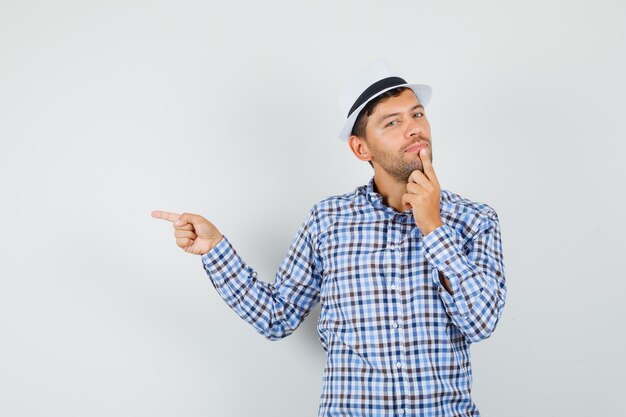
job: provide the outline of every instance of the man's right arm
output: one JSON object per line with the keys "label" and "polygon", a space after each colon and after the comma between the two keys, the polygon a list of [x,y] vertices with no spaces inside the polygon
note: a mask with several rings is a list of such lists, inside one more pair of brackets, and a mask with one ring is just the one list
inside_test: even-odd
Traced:
{"label": "man's right arm", "polygon": [[322,268],[314,243],[317,228],[316,219],[316,212],[313,208],[293,239],[287,254],[280,265],[272,284],[258,279],[256,271],[244,262],[225,235],[221,240],[206,253],[201,255],[203,266],[213,285],[224,301],[243,319],[250,324],[261,334],[269,340],[279,340],[291,334],[319,301],[319,296],[322,277]]}

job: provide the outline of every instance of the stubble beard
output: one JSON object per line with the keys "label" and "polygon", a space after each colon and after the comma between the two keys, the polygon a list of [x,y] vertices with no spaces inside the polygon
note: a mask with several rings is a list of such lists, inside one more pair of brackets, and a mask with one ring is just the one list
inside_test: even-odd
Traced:
{"label": "stubble beard", "polygon": [[[419,155],[415,154],[409,157],[403,153],[401,156],[397,157],[392,154],[381,151],[374,160],[376,162],[380,165],[382,169],[388,173],[396,182],[404,184],[408,182],[410,176],[413,171],[418,170],[424,172],[423,164]],[[432,163],[433,159],[432,154],[432,147],[429,158]]]}

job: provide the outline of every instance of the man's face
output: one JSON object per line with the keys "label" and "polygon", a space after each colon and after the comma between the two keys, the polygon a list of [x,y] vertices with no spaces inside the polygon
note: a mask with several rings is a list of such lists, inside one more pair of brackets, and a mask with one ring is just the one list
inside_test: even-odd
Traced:
{"label": "man's face", "polygon": [[399,96],[393,97],[379,103],[372,114],[368,118],[365,131],[366,143],[375,169],[381,169],[385,171],[398,182],[406,183],[411,173],[415,170],[423,171],[422,163],[418,152],[420,148],[408,150],[418,144],[429,147],[430,159],[432,163],[432,152],[430,126],[423,107],[412,90],[408,89],[402,92]]}

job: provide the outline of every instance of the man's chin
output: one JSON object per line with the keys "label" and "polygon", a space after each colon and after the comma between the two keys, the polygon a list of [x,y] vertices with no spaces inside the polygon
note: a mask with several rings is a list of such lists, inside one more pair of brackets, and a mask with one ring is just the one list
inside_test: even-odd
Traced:
{"label": "man's chin", "polygon": [[[422,164],[421,163],[413,166],[410,172],[411,173],[417,170],[423,173],[424,173],[424,169]],[[409,175],[410,177],[410,174]]]}
{"label": "man's chin", "polygon": [[408,183],[411,175],[414,171],[418,170],[423,173],[423,169],[422,167],[418,167],[416,168],[404,173],[400,179],[402,183]]}

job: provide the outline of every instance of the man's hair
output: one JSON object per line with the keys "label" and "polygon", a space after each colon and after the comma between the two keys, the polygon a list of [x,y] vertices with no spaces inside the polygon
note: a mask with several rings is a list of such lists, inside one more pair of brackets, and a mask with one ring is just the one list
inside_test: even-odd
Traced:
{"label": "man's hair", "polygon": [[[386,91],[366,104],[357,117],[354,125],[351,134],[362,138],[367,141],[366,135],[365,134],[367,121],[370,115],[374,112],[377,105],[382,102],[392,97],[398,96],[404,91],[411,88],[403,86]],[[367,162],[373,167],[371,160]]]}

